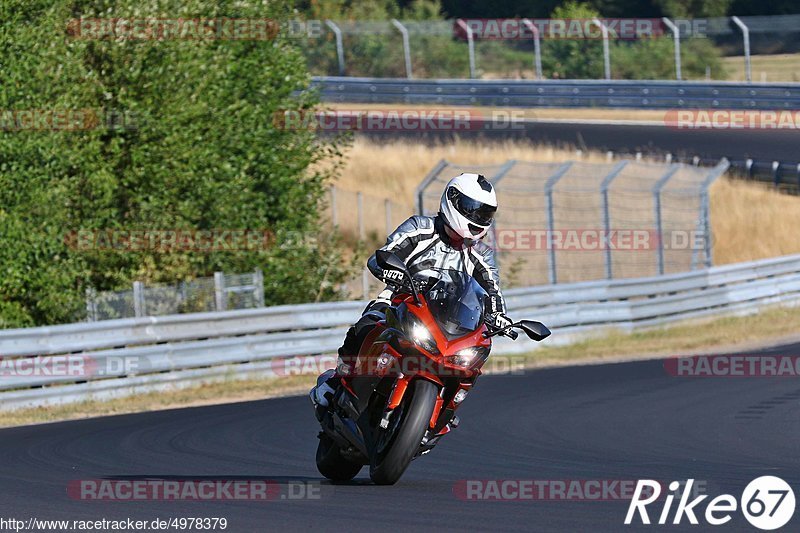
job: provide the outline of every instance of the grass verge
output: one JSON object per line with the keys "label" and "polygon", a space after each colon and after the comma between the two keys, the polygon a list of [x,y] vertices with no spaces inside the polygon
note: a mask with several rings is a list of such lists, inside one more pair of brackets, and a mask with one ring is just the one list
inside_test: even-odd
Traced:
{"label": "grass verge", "polygon": [[[675,355],[694,355],[698,353],[721,352],[753,349],[770,341],[776,342],[800,331],[800,313],[790,308],[773,308],[756,315],[681,323],[668,327],[627,334],[615,332],[598,338],[560,347],[544,347],[526,356],[532,368]],[[27,409],[0,414],[0,427],[4,427],[83,418],[252,400],[303,393],[313,385],[316,376],[304,375],[275,379],[257,379],[216,383],[190,388],[145,394],[103,402],[91,401],[70,405]]]}

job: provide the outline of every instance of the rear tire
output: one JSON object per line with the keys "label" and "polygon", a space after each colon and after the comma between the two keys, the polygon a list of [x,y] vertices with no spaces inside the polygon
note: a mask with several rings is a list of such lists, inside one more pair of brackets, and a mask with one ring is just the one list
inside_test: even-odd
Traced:
{"label": "rear tire", "polygon": [[354,463],[343,457],[337,444],[328,436],[323,433],[319,435],[319,441],[316,453],[316,464],[319,472],[325,477],[333,481],[348,481],[353,479],[360,471],[363,465],[359,463]]}
{"label": "rear tire", "polygon": [[416,379],[410,386],[411,399],[404,398],[404,402],[408,402],[400,420],[397,432],[387,450],[380,454],[376,453],[371,456],[370,475],[373,482],[380,485],[391,485],[398,481],[406,469],[419,448],[422,439],[429,425],[439,391],[436,385],[424,379]]}

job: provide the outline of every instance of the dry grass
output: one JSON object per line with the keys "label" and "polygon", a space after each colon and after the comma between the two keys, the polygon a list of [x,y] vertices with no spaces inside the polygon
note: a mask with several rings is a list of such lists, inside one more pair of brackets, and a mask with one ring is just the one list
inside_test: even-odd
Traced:
{"label": "dry grass", "polygon": [[[751,55],[751,70],[753,82],[800,82],[800,54],[776,54],[772,55]],[[743,56],[723,57],[723,64],[728,74],[728,79],[735,81],[743,81],[745,77],[745,65]]]}
{"label": "dry grass", "polygon": [[[354,224],[340,213],[355,217],[355,195],[346,191],[360,191],[370,196],[364,204],[375,205],[375,198],[391,197],[393,205],[393,220],[396,225],[413,212],[413,189],[441,158],[462,164],[481,164],[502,163],[510,159],[546,162],[576,159],[575,151],[533,145],[528,142],[479,143],[463,140],[438,146],[412,142],[395,142],[379,144],[359,138],[347,155],[347,164],[336,186],[342,190],[339,197],[340,225],[345,228]],[[713,256],[715,264],[724,264],[778,256],[800,252],[800,241],[797,237],[797,229],[800,225],[800,198],[782,194],[762,184],[721,178],[711,189],[711,216],[714,239]],[[385,218],[382,214],[382,204],[378,201],[378,212],[367,218],[368,231],[382,238],[386,230]],[[582,154],[582,161],[606,162],[605,154],[591,152]]]}
{"label": "dry grass", "polygon": [[716,181],[711,190],[711,213],[714,238],[713,249],[714,259],[717,264],[724,264],[800,253],[800,240],[798,230],[800,226],[800,197],[782,194],[764,184],[726,179]]}
{"label": "dry grass", "polygon": [[[472,165],[503,163],[509,159],[528,160],[542,162],[563,161],[576,158],[575,150],[556,149],[551,147],[534,145],[526,141],[510,141],[481,143],[459,139],[451,143],[437,145],[402,141],[378,144],[358,137],[347,155],[347,164],[335,186],[345,190],[361,191],[365,194],[392,198],[396,203],[405,199],[410,207],[415,188],[440,159],[445,159],[459,164]],[[606,162],[606,155],[592,152],[582,154],[582,160],[590,162]]]}
{"label": "dry grass", "polygon": [[[630,335],[614,333],[566,346],[540,348],[528,356],[527,367],[537,367],[636,359],[715,352],[730,352],[753,349],[757,346],[775,343],[780,339],[788,341],[787,337],[800,331],[800,312],[785,308],[775,308],[747,317],[730,317],[712,320],[686,322],[667,328],[638,332]],[[105,402],[93,401],[70,405],[14,411],[0,414],[0,427],[6,427],[63,420],[72,420],[92,417],[253,400],[304,393],[314,384],[316,375],[282,377],[222,382],[184,389],[150,393]],[[497,368],[510,368],[499,363]],[[513,368],[518,368],[515,358]]]}

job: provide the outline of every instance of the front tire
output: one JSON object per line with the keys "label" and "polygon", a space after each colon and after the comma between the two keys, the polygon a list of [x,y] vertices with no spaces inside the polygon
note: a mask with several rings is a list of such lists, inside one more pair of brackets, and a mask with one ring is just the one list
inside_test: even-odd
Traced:
{"label": "front tire", "polygon": [[316,453],[316,464],[319,472],[325,477],[333,481],[348,481],[353,479],[360,471],[363,465],[359,463],[354,463],[343,457],[337,444],[326,434],[323,433],[319,435],[319,441]]}
{"label": "front tire", "polygon": [[380,485],[390,485],[396,483],[402,475],[418,450],[423,437],[429,425],[439,391],[436,385],[424,379],[418,379],[413,381],[409,389],[412,398],[403,398],[407,405],[400,415],[402,418],[387,450],[373,453],[371,458],[370,475],[373,482]]}

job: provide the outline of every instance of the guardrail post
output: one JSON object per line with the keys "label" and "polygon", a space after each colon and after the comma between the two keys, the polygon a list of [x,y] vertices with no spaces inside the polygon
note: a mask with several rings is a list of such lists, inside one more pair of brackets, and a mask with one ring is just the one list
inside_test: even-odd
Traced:
{"label": "guardrail post", "polygon": [[449,164],[445,159],[441,159],[417,187],[415,191],[415,194],[417,198],[417,210],[419,215],[424,215],[424,193],[427,188]]}
{"label": "guardrail post", "polygon": [[215,297],[215,305],[217,311],[222,311],[226,310],[226,304],[225,281],[223,272],[215,272],[214,275]]}
{"label": "guardrail post", "polygon": [[662,20],[669,28],[673,32],[676,77],[677,80],[682,80],[681,63],[680,40],[680,29],[668,18],[663,16]]}
{"label": "guardrail post", "polygon": [[778,188],[780,183],[780,161],[773,161],[772,163],[773,183],[774,187]]}
{"label": "guardrail post", "polygon": [[608,28],[597,18],[595,18],[591,21],[600,27],[602,36],[603,44],[604,68],[604,75],[605,79],[611,79],[610,68],[610,60],[609,41]]}
{"label": "guardrail post", "polygon": [[468,41],[469,62],[470,74],[470,78],[475,78],[476,76],[475,51],[474,50],[474,35],[472,29],[467,25],[463,19],[458,19],[457,23],[466,33]]}
{"label": "guardrail post", "polygon": [[543,79],[541,59],[540,36],[538,28],[534,25],[530,19],[523,19],[522,22],[533,34],[534,46],[534,67],[536,75],[536,79],[539,80]]}
{"label": "guardrail post", "polygon": [[654,210],[656,225],[656,237],[658,241],[657,255],[659,275],[663,275],[665,271],[664,262],[664,254],[662,214],[661,195],[662,190],[670,179],[680,168],[680,164],[674,164],[655,184],[652,191],[654,196]]}
{"label": "guardrail post", "polygon": [[733,15],[732,20],[742,31],[744,48],[745,64],[745,78],[747,82],[751,82],[751,62],[750,47],[749,28],[743,23],[739,17]]}
{"label": "guardrail post", "polygon": [[556,258],[554,244],[554,220],[553,189],[558,181],[569,169],[573,164],[572,160],[560,166],[556,172],[548,178],[545,184],[545,193],[547,217],[547,238],[549,279],[551,284],[557,284],[557,279]]}
{"label": "guardrail post", "polygon": [[796,168],[797,184],[797,191],[799,195],[800,193],[800,163],[798,163]]}
{"label": "guardrail post", "polygon": [[144,286],[143,282],[139,281],[133,281],[133,295],[134,317],[142,317],[146,315],[145,298],[144,290]]}
{"label": "guardrail post", "polygon": [[410,52],[409,34],[407,29],[399,20],[395,19],[391,19],[392,24],[401,32],[403,43],[405,61],[405,65],[406,75],[408,79],[412,79],[412,68]]}
{"label": "guardrail post", "polygon": [[328,27],[334,32],[336,42],[338,66],[339,68],[339,76],[345,76],[345,65],[343,43],[342,33],[340,28],[331,20],[326,20],[325,22]]}
{"label": "guardrail post", "polygon": [[256,269],[253,275],[254,299],[256,307],[265,307],[264,292],[264,286],[263,273],[260,269]]}
{"label": "guardrail post", "polygon": [[610,235],[610,218],[609,205],[608,190],[614,178],[618,176],[628,163],[628,160],[623,160],[613,167],[610,173],[605,176],[601,184],[601,190],[603,205],[604,239],[606,278],[610,280],[613,279],[611,247],[608,242]]}

